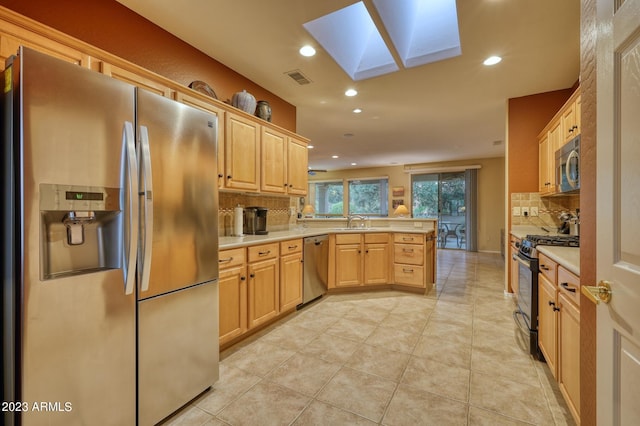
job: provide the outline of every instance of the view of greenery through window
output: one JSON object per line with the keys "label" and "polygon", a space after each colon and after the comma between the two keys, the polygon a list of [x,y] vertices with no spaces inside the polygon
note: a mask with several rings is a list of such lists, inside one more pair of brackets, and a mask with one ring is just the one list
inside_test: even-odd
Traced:
{"label": "view of greenery through window", "polygon": [[311,182],[309,194],[314,197],[313,202],[316,215],[343,215],[343,181],[336,181],[334,182]]}
{"label": "view of greenery through window", "polygon": [[353,214],[374,215],[380,215],[387,216],[388,212],[388,179],[374,179],[370,180],[354,180],[349,182],[349,213]]}
{"label": "view of greenery through window", "polygon": [[414,175],[412,179],[413,216],[423,218],[437,218],[440,216],[455,216],[464,215],[465,185],[464,172],[460,173],[448,173],[436,174]]}
{"label": "view of greenery through window", "polygon": [[[353,214],[357,214],[379,216],[388,216],[388,179],[384,178],[382,179],[373,179],[351,180],[346,188],[343,181],[309,182],[309,197],[311,198],[315,211],[316,216],[342,216],[348,213]],[[347,190],[349,195],[349,205],[348,212],[343,208],[344,190]]]}

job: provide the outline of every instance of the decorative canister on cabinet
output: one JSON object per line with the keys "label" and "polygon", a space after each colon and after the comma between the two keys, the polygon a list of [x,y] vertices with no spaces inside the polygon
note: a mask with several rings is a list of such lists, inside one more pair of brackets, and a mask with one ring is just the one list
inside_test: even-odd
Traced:
{"label": "decorative canister on cabinet", "polygon": [[254,96],[249,93],[245,90],[241,91],[243,92],[238,92],[233,95],[232,100],[232,105],[250,114],[254,114],[256,107],[256,100]]}
{"label": "decorative canister on cabinet", "polygon": [[261,100],[257,102],[257,106],[255,111],[255,115],[260,118],[269,122],[271,122],[272,112],[269,102],[264,100]]}

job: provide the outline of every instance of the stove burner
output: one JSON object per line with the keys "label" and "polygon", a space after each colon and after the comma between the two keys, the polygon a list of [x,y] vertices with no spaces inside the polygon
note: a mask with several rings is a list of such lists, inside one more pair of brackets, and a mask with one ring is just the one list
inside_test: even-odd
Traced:
{"label": "stove burner", "polygon": [[579,247],[579,236],[559,235],[527,235],[522,241],[519,248],[519,252],[521,256],[527,259],[537,258],[537,251],[535,247],[539,245],[571,247]]}
{"label": "stove burner", "polygon": [[579,247],[579,236],[557,235],[528,235],[525,237],[525,241],[529,241],[531,247],[535,247],[537,245],[564,246],[569,247]]}

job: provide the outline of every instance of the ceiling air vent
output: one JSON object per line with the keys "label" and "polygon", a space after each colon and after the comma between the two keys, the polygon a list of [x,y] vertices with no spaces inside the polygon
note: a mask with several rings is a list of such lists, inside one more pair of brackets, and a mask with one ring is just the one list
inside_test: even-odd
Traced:
{"label": "ceiling air vent", "polygon": [[292,70],[294,71],[289,71],[285,73],[299,84],[302,85],[310,84],[311,80],[306,77],[300,70]]}

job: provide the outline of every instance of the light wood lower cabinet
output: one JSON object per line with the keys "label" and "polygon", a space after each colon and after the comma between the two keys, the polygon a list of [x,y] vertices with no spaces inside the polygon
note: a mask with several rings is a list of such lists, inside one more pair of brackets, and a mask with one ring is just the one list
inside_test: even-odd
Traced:
{"label": "light wood lower cabinet", "polygon": [[354,233],[352,234],[336,234],[336,244],[335,248],[336,258],[336,274],[335,287],[350,287],[366,285],[376,285],[389,284],[389,233]]}
{"label": "light wood lower cabinet", "polygon": [[266,322],[277,316],[279,312],[279,264],[278,259],[279,247],[278,243],[274,243],[248,247],[248,275],[249,279],[248,286],[248,327],[250,329]]}
{"label": "light wood lower cabinet", "polygon": [[577,424],[580,424],[580,295],[580,286],[579,277],[572,273],[543,254],[539,254],[540,269],[539,280],[539,299],[538,338],[539,344],[551,371],[558,382],[560,390]]}
{"label": "light wood lower cabinet", "polygon": [[302,254],[303,243],[301,238],[294,240],[286,241],[280,243],[280,312],[285,312],[293,309],[302,302],[303,259]]}
{"label": "light wood lower cabinet", "polygon": [[[558,367],[558,381],[560,390],[563,395],[576,422],[580,424],[580,314],[579,303],[574,302],[579,299],[579,278],[560,266],[558,272],[559,293],[558,300],[559,315],[558,320],[558,350],[559,354]],[[569,276],[568,286],[563,286]],[[575,292],[569,290],[573,288]]]}
{"label": "light wood lower cabinet", "polygon": [[247,275],[245,253],[244,247],[238,249],[224,250],[219,253],[219,341],[220,345],[224,344],[241,335],[247,331]]}
{"label": "light wood lower cabinet", "polygon": [[557,313],[558,309],[557,304],[557,288],[555,283],[550,282],[544,275],[539,274],[538,281],[539,292],[538,299],[538,343],[553,376],[557,379],[558,375],[557,364],[558,353],[557,346]]}

